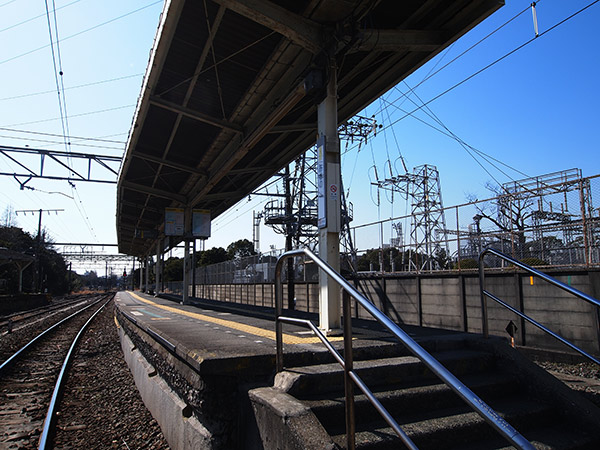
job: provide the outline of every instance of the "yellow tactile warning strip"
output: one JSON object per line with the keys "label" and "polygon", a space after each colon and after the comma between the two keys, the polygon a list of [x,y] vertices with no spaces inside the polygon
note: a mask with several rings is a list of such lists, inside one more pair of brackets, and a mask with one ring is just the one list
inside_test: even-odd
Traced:
{"label": "yellow tactile warning strip", "polygon": [[[276,341],[276,335],[274,331],[268,330],[253,326],[239,323],[232,321],[183,310],[165,305],[158,304],[150,300],[145,299],[130,291],[126,291],[129,295],[142,302],[172,313],[181,315],[203,321],[212,323],[240,331],[249,334]],[[321,343],[320,339],[315,336],[304,337],[292,335],[284,333],[283,338],[284,344],[304,344]],[[328,337],[329,341],[339,341],[344,340],[342,336]]]}

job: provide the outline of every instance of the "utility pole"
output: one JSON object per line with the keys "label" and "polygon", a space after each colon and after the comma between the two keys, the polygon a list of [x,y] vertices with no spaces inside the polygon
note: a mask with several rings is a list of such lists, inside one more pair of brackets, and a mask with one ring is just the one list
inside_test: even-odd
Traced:
{"label": "utility pole", "polygon": [[38,210],[16,210],[14,214],[22,213],[26,216],[28,212],[33,215],[37,212],[39,215],[38,225],[37,244],[36,256],[37,276],[37,291],[41,293],[42,287],[42,280],[43,276],[41,264],[41,251],[43,242],[42,239],[42,215],[44,212],[49,213],[53,212],[57,214],[64,211],[63,209],[40,209]]}

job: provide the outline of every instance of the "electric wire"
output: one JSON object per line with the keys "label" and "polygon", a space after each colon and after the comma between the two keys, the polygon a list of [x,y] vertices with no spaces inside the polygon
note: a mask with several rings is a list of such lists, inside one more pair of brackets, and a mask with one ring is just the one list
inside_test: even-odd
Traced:
{"label": "electric wire", "polygon": [[[73,118],[80,117],[111,112],[119,110],[128,108],[132,108],[136,106],[135,104],[127,104],[129,105],[124,105],[106,109],[86,112],[78,114],[74,114],[69,117]],[[37,120],[33,121],[11,124],[5,125],[0,128],[7,128],[35,124],[61,120],[60,116],[59,118],[54,118]]]}
{"label": "electric wire", "polygon": [[0,8],[8,5],[17,1],[18,0],[11,0],[2,4],[0,4]]}
{"label": "electric wire", "polygon": [[[248,208],[242,211],[236,216],[232,218],[228,221],[226,223],[222,223],[218,222],[215,225],[215,231],[219,231],[218,230],[223,228],[237,220],[248,212],[252,209],[254,209],[259,206],[263,205],[267,202],[271,200],[268,197],[263,200],[257,203],[252,205]],[[235,212],[238,212],[238,209],[236,209]]]}
{"label": "electric wire", "polygon": [[543,32],[526,41],[512,50],[488,64],[452,86],[425,102],[419,107],[406,114],[388,125],[390,127],[398,123],[402,120],[416,112],[462,85],[517,52],[533,42],[534,41],[542,37],[583,12],[599,2],[600,0],[596,0],[557,23]]}
{"label": "electric wire", "polygon": [[416,89],[449,66],[477,47],[492,36],[515,20],[530,9],[530,5],[529,5],[507,21],[502,24],[498,27],[493,30],[478,41],[466,49],[447,63],[434,72],[433,69],[416,85],[413,87]]}
{"label": "electric wire", "polygon": [[[46,16],[46,13],[42,13],[34,17],[32,17],[23,21],[0,30],[0,33],[13,29],[30,22],[35,20]],[[61,10],[72,5],[81,1],[83,0],[74,0],[74,1],[65,5],[61,6],[58,8],[56,8],[56,11]],[[2,6],[1,4],[0,7]]]}
{"label": "electric wire", "polygon": [[[64,91],[61,98],[61,86],[64,90],[62,63],[60,53],[57,19],[55,9],[54,11],[54,35],[56,39],[56,42],[54,42],[52,30],[50,14],[48,0],[45,1],[48,28],[50,40],[50,45],[54,70],[54,75],[59,105],[60,117],[63,134],[63,139],[65,151],[69,151],[69,137],[68,119]],[[72,161],[68,160],[69,167]],[[53,6],[55,7],[54,0],[53,1]],[[55,43],[56,45],[56,52],[55,49]]]}
{"label": "electric wire", "polygon": [[[424,109],[422,111],[426,113],[426,114],[443,128],[446,130],[446,135],[452,138],[462,146],[463,148],[475,161],[497,184],[501,184],[487,168],[470,152],[463,140],[457,137],[439,118],[427,105],[424,105]],[[412,93],[414,95],[423,103],[419,96],[414,92],[406,82],[404,82],[409,89]],[[410,99],[410,95],[406,97],[416,106],[420,106],[418,104]],[[506,173],[502,172],[506,176],[511,179]],[[398,89],[397,86],[393,89]],[[436,126],[432,128],[437,129]]]}
{"label": "electric wire", "polygon": [[[78,32],[68,36],[62,39],[63,42],[71,39],[94,30],[112,23],[139,12],[163,2],[163,0],[158,0],[137,9],[124,14],[94,26]],[[42,46],[4,60],[0,61],[0,65],[4,64],[28,55],[45,49],[51,45],[49,44]]]}
{"label": "electric wire", "polygon": [[[77,136],[73,136],[70,138],[85,141],[89,141],[120,144],[125,144],[125,141],[120,141],[104,139],[104,138],[128,134],[126,133],[118,133],[112,135],[96,138],[85,137]],[[39,132],[28,130],[21,130],[12,128],[0,127],[0,131],[7,131],[11,132],[28,134],[44,136],[55,137],[62,137],[62,135],[50,133],[43,132]]]}
{"label": "electric wire", "polygon": [[[55,141],[42,139],[38,139],[26,137],[22,137],[6,135],[0,135],[0,138],[10,139],[31,142],[37,142],[49,144],[54,145],[61,145],[64,143],[61,141]],[[121,147],[108,146],[89,144],[82,143],[78,143],[74,140],[71,140],[71,144],[76,144],[77,146],[91,148],[107,149],[112,150],[117,150],[121,151],[124,149]]]}
{"label": "electric wire", "polygon": [[75,205],[86,226],[87,227],[96,243],[100,242],[99,241],[86,211],[83,203],[80,197],[75,184],[70,182],[69,183],[74,197],[73,202]]}
{"label": "electric wire", "polygon": [[[110,79],[73,86],[69,87],[63,89],[63,92],[66,91],[82,88],[108,83],[119,81],[131,78],[144,76],[142,72],[137,74],[129,75]],[[15,96],[0,98],[0,101],[6,101],[20,99],[54,93],[57,92],[53,89],[51,90],[41,91],[33,93],[19,95]]]}
{"label": "electric wire", "polygon": [[[524,172],[503,162],[468,144],[448,128],[431,109],[428,105],[424,111],[428,115],[447,131],[447,135],[457,141],[472,158],[476,160],[475,156],[468,150],[470,149],[476,153],[484,160],[511,181],[516,182],[516,180],[492,162],[493,161],[498,163],[526,178],[531,178],[531,176]],[[499,187],[503,186],[493,175],[492,177]],[[422,102],[422,99],[413,91],[412,93]],[[404,84],[412,91],[412,90],[405,81]],[[438,129],[441,133],[446,134],[443,131]],[[490,173],[486,170],[489,175]]]}
{"label": "electric wire", "polygon": [[[484,159],[489,158],[521,174],[526,177],[528,177],[526,174],[487,154],[477,149],[464,141],[449,130],[445,131],[413,114],[410,114],[413,118],[435,130],[448,137],[456,141],[460,144],[465,147],[466,152],[481,166],[484,171],[500,185],[499,181],[481,165],[479,161],[470,153],[469,149],[481,155]],[[391,106],[398,108],[401,112],[409,114],[407,111],[390,103]],[[513,178],[505,174],[511,180]]]}

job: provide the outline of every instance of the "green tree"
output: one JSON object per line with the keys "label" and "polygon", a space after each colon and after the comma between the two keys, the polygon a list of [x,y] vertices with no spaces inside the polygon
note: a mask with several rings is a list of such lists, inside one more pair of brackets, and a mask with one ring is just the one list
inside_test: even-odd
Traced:
{"label": "green tree", "polygon": [[257,254],[254,249],[254,244],[247,239],[241,239],[230,244],[227,248],[227,252],[229,256],[229,259],[240,259],[244,257],[255,255]]}
{"label": "green tree", "polygon": [[[69,291],[67,265],[62,256],[55,251],[50,240],[42,239],[42,245],[39,249],[37,239],[21,229],[13,226],[5,227],[0,225],[0,246],[16,252],[24,253],[35,257],[39,260],[23,272],[23,288],[33,290],[38,284],[38,280],[42,281],[41,290],[57,295],[61,295]],[[18,271],[13,266],[3,266],[0,271],[0,278],[6,279],[10,293],[18,290]],[[38,277],[36,277],[36,268],[39,261],[39,270]]]}
{"label": "green tree", "polygon": [[183,278],[183,258],[169,257],[164,263],[163,274],[163,278],[165,282],[174,281],[181,281]]}
{"label": "green tree", "polygon": [[196,253],[196,267],[206,266],[229,260],[229,256],[227,252],[224,248],[220,247],[214,247],[210,249]]}

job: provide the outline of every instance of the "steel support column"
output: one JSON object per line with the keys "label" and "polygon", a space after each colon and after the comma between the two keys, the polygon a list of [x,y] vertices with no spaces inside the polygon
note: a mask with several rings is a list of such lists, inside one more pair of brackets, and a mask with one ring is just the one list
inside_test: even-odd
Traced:
{"label": "steel support column", "polygon": [[[337,93],[337,67],[335,58],[331,57],[329,61],[326,98],[318,106],[318,144],[319,200],[319,256],[339,273],[340,267],[340,258],[339,243],[341,207],[340,196],[340,148],[338,132]],[[341,326],[340,288],[335,282],[330,281],[328,276],[319,269],[319,328],[326,333],[339,331]]]}
{"label": "steel support column", "polygon": [[148,290],[149,284],[149,257],[148,254],[145,258],[145,281],[143,291],[147,293],[149,289]]}
{"label": "steel support column", "polygon": [[155,276],[155,296],[158,296],[160,289],[160,280],[162,277],[161,252],[162,254],[161,241],[162,240],[158,240],[156,246],[156,253]]}
{"label": "steel support column", "polygon": [[192,212],[190,208],[185,208],[184,225],[184,234],[185,238],[184,247],[183,270],[182,302],[184,305],[189,303],[190,272],[190,241],[189,236],[191,236],[191,232],[192,218],[191,216]]}

